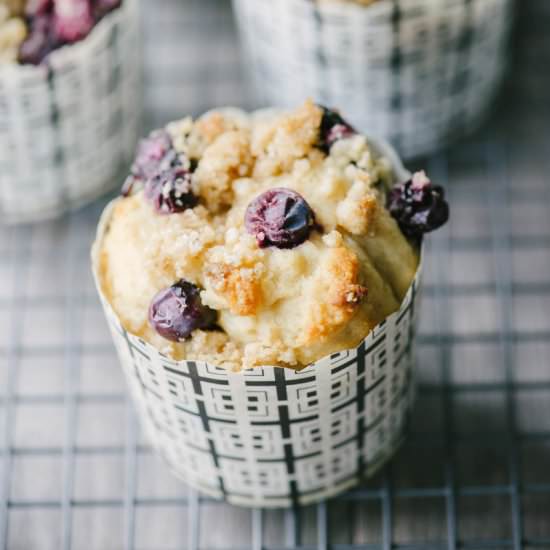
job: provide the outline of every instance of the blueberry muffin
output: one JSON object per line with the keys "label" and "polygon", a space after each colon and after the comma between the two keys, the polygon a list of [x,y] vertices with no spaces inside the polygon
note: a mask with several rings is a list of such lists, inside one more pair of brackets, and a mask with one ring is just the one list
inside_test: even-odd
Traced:
{"label": "blueberry muffin", "polygon": [[194,121],[190,117],[170,124],[142,141],[121,198],[117,199],[106,214],[104,232],[100,232],[98,277],[101,290],[126,329],[175,359],[205,360],[235,370],[263,365],[300,368],[333,352],[357,346],[376,325],[397,310],[418,269],[421,234],[445,223],[449,212],[441,190],[421,172],[396,186],[390,162],[374,153],[367,138],[359,134],[335,112],[308,102],[293,112],[281,114],[266,112],[250,115],[231,109],[213,111]]}
{"label": "blueberry muffin", "polygon": [[52,51],[62,46],[74,43],[86,37],[98,21],[111,11],[120,6],[121,0],[0,0],[0,63],[17,62],[24,64],[41,64]]}

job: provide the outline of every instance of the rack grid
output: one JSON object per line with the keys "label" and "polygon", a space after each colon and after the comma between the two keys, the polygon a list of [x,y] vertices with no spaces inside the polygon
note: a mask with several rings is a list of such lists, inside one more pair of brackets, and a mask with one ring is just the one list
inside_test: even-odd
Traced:
{"label": "rack grid", "polygon": [[[434,180],[446,184],[452,209],[451,224],[428,240],[426,279],[419,344],[419,396],[409,438],[394,460],[364,486],[329,502],[293,511],[242,510],[198,495],[170,476],[142,437],[126,392],[89,272],[88,251],[102,203],[52,223],[0,230],[0,547],[5,549],[158,550],[186,548],[190,550],[422,550],[550,548],[550,202],[547,178],[550,138],[548,101],[550,46],[544,27],[550,22],[550,6],[543,0],[522,1],[515,64],[501,105],[490,123],[471,140],[424,162]],[[162,9],[152,2],[144,3],[147,127],[155,127],[186,112],[197,114],[218,103],[253,107],[246,96],[230,9],[223,0],[164,0]]]}

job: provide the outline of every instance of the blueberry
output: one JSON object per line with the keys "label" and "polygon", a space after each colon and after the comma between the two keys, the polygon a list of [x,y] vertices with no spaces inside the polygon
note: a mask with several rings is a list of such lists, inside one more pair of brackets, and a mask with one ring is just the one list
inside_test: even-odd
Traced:
{"label": "blueberry", "polygon": [[91,0],[55,0],[53,14],[54,18],[53,20],[56,36],[62,41],[68,43],[72,43],[77,41],[86,37],[95,24],[92,12]]}
{"label": "blueberry", "polygon": [[169,340],[177,342],[189,338],[192,332],[197,329],[205,329],[212,328],[216,320],[216,312],[202,304],[199,289],[191,283],[182,279],[170,287],[159,292],[153,299],[150,305],[148,315],[151,326],[163,337]]}
{"label": "blueberry", "polygon": [[156,211],[161,214],[168,214],[177,213],[193,207],[197,204],[197,197],[192,193],[191,177],[191,173],[181,166],[176,166],[159,173],[146,181],[144,189],[145,196],[153,205]]}
{"label": "blueberry", "polygon": [[318,145],[319,148],[328,154],[333,144],[339,140],[351,137],[356,134],[356,133],[352,126],[343,119],[338,112],[329,109],[325,107],[321,107],[323,114],[320,129],[320,139]]}
{"label": "blueberry", "polygon": [[51,14],[37,12],[37,14],[29,19],[28,24],[28,36],[21,45],[19,51],[19,62],[23,64],[32,64],[36,65],[40,64],[51,51],[60,45],[59,41],[54,37],[52,18]]}
{"label": "blueberry", "polygon": [[125,197],[131,194],[136,184],[142,184],[162,172],[167,170],[179,162],[176,153],[173,149],[170,137],[164,130],[156,130],[150,134],[147,138],[141,140],[138,147],[136,156],[131,168],[131,173],[124,183],[120,193]]}
{"label": "blueberry", "polygon": [[414,175],[411,180],[395,186],[389,191],[387,199],[388,209],[399,225],[403,233],[410,238],[419,239],[425,233],[433,231],[446,223],[449,217],[449,206],[445,199],[444,190],[441,186],[433,185],[422,171]]}
{"label": "blueberry", "polygon": [[248,232],[255,236],[260,247],[274,246],[281,249],[294,248],[308,239],[311,230],[315,225],[314,213],[303,197],[294,191],[286,188],[272,188],[259,196],[250,203],[245,214],[245,225]]}
{"label": "blueberry", "polygon": [[197,199],[193,194],[191,188],[191,173],[196,169],[196,164],[180,155],[173,148],[171,138],[165,130],[157,130],[150,134],[148,138],[141,140],[130,174],[124,183],[121,192],[124,197],[131,194],[135,186],[144,187],[146,196],[153,204],[159,213],[166,214],[180,212],[197,204]]}
{"label": "blueberry", "polygon": [[140,141],[135,160],[132,166],[132,174],[142,180],[146,180],[154,176],[159,172],[169,168],[172,164],[173,158],[176,154],[173,150],[171,140],[167,132],[163,130],[158,130],[153,132],[146,138]]}

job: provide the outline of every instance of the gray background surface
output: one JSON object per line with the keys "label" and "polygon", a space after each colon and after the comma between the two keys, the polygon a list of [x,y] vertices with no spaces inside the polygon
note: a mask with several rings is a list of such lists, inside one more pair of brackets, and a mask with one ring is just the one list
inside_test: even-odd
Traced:
{"label": "gray background surface", "polygon": [[[140,436],[92,284],[87,256],[101,204],[45,225],[0,229],[0,547],[16,550],[73,548],[78,550],[165,549],[273,550],[291,547],[343,550],[447,548],[490,549],[550,548],[550,221],[549,43],[550,1],[522,0],[515,63],[494,119],[474,138],[423,162],[435,181],[446,184],[452,208],[451,224],[428,240],[426,280],[419,345],[419,397],[409,441],[382,473],[364,487],[330,503],[294,512],[245,510],[200,498],[171,476]],[[163,0],[144,3],[147,127],[153,127],[186,113],[197,114],[215,105],[255,106],[246,95],[229,4],[226,0]]]}

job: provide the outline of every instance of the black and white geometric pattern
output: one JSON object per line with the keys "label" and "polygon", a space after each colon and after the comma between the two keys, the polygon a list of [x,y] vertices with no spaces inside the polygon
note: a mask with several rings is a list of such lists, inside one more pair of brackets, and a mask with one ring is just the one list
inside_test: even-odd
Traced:
{"label": "black and white geometric pattern", "polygon": [[122,6],[101,20],[84,41],[59,49],[50,55],[46,64],[39,66],[1,65],[0,70],[0,212],[3,222],[26,222],[52,217],[93,199],[118,185],[131,160],[140,130],[141,82],[138,0],[124,0]]}
{"label": "black and white geometric pattern", "polygon": [[318,501],[345,490],[371,474],[389,458],[402,440],[413,399],[413,344],[420,278],[420,269],[399,310],[380,325],[355,349],[333,354],[300,371],[274,367],[263,367],[236,373],[201,362],[172,360],[160,354],[155,348],[124,330],[107,301],[101,297],[117,350],[144,427],[151,441],[178,477],[204,493],[240,505],[270,507],[285,507]]}
{"label": "black and white geometric pattern", "polygon": [[358,127],[390,140],[404,157],[409,158],[429,153],[477,127],[491,104],[507,64],[507,45],[512,18],[513,0],[381,0],[367,7],[341,2],[317,2],[313,0],[233,0],[243,45],[254,86],[262,103],[287,107],[296,105],[309,96],[326,105],[339,108]]}

